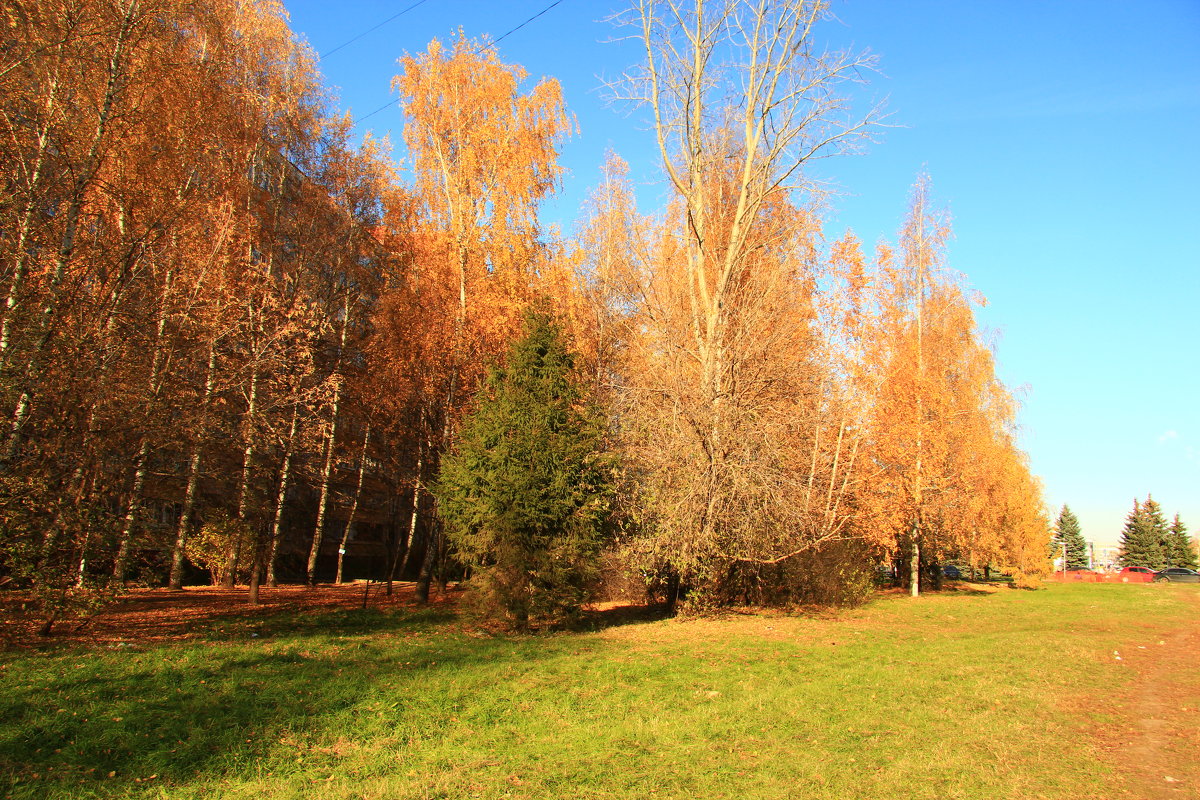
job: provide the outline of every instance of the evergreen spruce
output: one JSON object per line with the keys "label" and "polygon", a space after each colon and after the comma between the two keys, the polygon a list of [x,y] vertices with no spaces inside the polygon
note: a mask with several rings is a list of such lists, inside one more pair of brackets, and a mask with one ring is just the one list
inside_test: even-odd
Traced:
{"label": "evergreen spruce", "polygon": [[492,369],[473,413],[465,421],[456,451],[445,458],[435,494],[457,556],[473,569],[471,583],[483,612],[494,617],[504,616],[515,629],[560,621],[578,611],[589,598],[597,575],[597,559],[608,524],[613,493],[613,465],[605,451],[601,416],[584,402],[571,355],[555,322],[547,314],[528,314],[525,336],[511,346],[505,367]]}
{"label": "evergreen spruce", "polygon": [[1149,496],[1144,503],[1140,503],[1135,499],[1133,509],[1128,516],[1122,533],[1120,561],[1123,566],[1142,566],[1157,570],[1166,567],[1167,555],[1166,546],[1167,530],[1160,506]]}
{"label": "evergreen spruce", "polygon": [[1156,568],[1161,569],[1171,566],[1170,560],[1172,548],[1171,548],[1169,528],[1160,504],[1155,501],[1149,494],[1142,506],[1143,512],[1146,516],[1150,532],[1150,539],[1157,542],[1160,559]]}
{"label": "evergreen spruce", "polygon": [[1054,526],[1054,553],[1056,558],[1061,557],[1064,543],[1066,547],[1066,569],[1071,570],[1087,569],[1089,564],[1087,543],[1082,536],[1080,522],[1065,503]]}
{"label": "evergreen spruce", "polygon": [[1169,566],[1183,567],[1193,569],[1200,569],[1200,564],[1194,544],[1178,514],[1176,514],[1168,532],[1169,556],[1168,555]]}

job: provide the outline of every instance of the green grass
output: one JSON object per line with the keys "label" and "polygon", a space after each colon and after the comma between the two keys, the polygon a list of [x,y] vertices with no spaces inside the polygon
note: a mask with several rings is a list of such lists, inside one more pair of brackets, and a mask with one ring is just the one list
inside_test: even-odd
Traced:
{"label": "green grass", "polygon": [[9,653],[0,658],[0,792],[15,798],[457,798],[461,797],[980,798],[1104,796],[1113,777],[1088,738],[1087,727],[1108,713],[1095,699],[1121,690],[1133,672],[1111,652],[1154,643],[1167,631],[1189,623],[1191,587],[1077,584],[1035,591],[953,592],[919,599],[885,596],[863,608],[816,617],[737,614],[718,619],[646,622],[595,632],[512,638],[472,635],[443,612],[291,615],[215,627],[206,641],[157,646]]}

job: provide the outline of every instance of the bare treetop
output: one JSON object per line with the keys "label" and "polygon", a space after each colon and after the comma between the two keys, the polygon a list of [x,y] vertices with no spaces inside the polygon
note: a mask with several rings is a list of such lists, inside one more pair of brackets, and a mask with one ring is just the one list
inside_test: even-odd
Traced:
{"label": "bare treetop", "polygon": [[824,0],[692,0],[639,0],[614,22],[634,28],[644,47],[645,61],[609,85],[615,96],[652,107],[658,143],[669,178],[683,195],[696,176],[690,174],[699,155],[712,147],[714,136],[734,139],[733,152],[741,153],[745,183],[758,189],[753,194],[760,198],[780,188],[812,190],[816,187],[802,176],[802,165],[811,159],[855,151],[882,121],[879,105],[858,116],[852,111],[846,90],[851,83],[865,83],[864,73],[876,70],[876,55],[824,48],[817,40],[814,28],[831,16]]}

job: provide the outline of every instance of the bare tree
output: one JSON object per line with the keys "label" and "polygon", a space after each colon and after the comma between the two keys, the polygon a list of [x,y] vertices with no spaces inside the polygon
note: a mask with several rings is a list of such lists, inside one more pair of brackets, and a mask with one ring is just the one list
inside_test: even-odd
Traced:
{"label": "bare tree", "polygon": [[[835,448],[818,437],[822,375],[817,367],[819,342],[811,333],[814,225],[795,201],[810,202],[819,189],[803,170],[809,160],[854,150],[881,121],[878,107],[856,117],[841,90],[875,66],[873,55],[821,49],[814,30],[828,15],[827,3],[816,0],[640,0],[618,21],[633,27],[644,46],[644,63],[612,86],[617,96],[645,104],[651,110],[663,168],[678,197],[677,227],[650,262],[639,295],[645,313],[637,325],[641,336],[659,337],[641,348],[651,366],[627,387],[634,407],[650,410],[660,421],[641,428],[659,438],[661,457],[643,466],[659,508],[672,517],[658,526],[668,540],[655,550],[687,579],[702,581],[733,564],[776,565],[842,533],[840,524],[805,522],[786,508],[797,496],[820,497],[828,510],[837,470],[846,468],[845,442],[835,438]],[[829,464],[822,477],[824,492],[812,491],[817,467]],[[806,406],[809,424],[795,424]]]}

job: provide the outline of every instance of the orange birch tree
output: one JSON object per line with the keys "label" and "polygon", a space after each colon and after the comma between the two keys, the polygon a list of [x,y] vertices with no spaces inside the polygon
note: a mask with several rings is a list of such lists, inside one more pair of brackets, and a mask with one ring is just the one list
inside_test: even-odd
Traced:
{"label": "orange birch tree", "polygon": [[[883,250],[878,275],[881,311],[873,337],[873,362],[879,371],[871,422],[871,455],[879,472],[871,483],[867,505],[877,514],[875,523],[894,537],[894,548],[908,557],[907,580],[914,598],[921,591],[923,567],[928,566],[935,584],[940,578],[940,562],[953,557],[1000,557],[1023,542],[1031,523],[1031,510],[1039,505],[1035,483],[1027,474],[1011,439],[1015,404],[995,375],[991,352],[980,339],[968,295],[945,265],[945,243],[951,232],[945,216],[931,207],[928,177],[922,176],[913,190],[908,217],[902,231],[900,265],[892,264],[890,250]],[[1015,522],[1003,523],[994,514],[1004,508]],[[1013,560],[1028,571],[1037,571],[1022,555]]]}
{"label": "orange birch tree", "polygon": [[[421,313],[432,318],[422,328],[440,340],[426,352],[441,352],[434,396],[427,397],[425,418],[436,432],[439,452],[450,445],[455,418],[481,378],[486,363],[498,355],[519,326],[521,310],[531,297],[543,258],[537,214],[540,201],[556,187],[561,170],[557,163],[558,145],[572,127],[557,81],[545,79],[523,93],[524,69],[502,63],[489,43],[469,41],[460,33],[448,48],[435,39],[424,54],[401,58],[402,71],[393,82],[407,117],[404,133],[414,180],[421,250],[414,261],[412,284],[422,294]],[[418,594],[426,597],[433,561],[440,550],[439,538],[428,537]]]}

